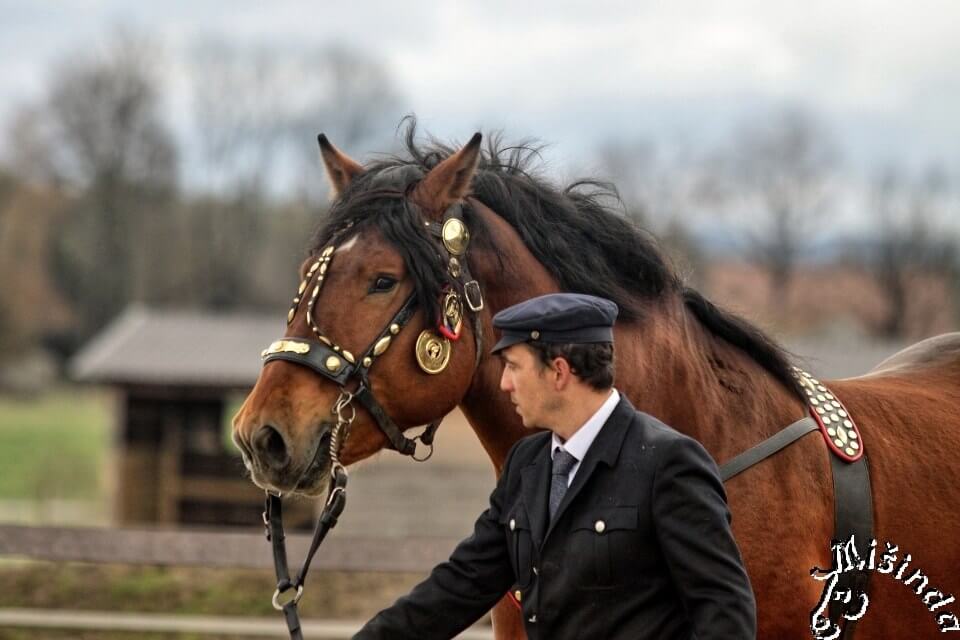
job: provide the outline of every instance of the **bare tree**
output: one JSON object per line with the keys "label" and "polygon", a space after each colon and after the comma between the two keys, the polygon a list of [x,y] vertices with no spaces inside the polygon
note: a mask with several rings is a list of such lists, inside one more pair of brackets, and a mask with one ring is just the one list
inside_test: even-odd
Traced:
{"label": "bare tree", "polygon": [[390,123],[396,122],[398,99],[387,70],[381,63],[345,48],[326,48],[306,50],[244,47],[209,41],[197,48],[190,64],[193,79],[196,131],[209,187],[216,192],[252,192],[292,184],[315,193],[324,182],[320,177],[316,136],[322,129],[342,147],[351,148],[370,141],[370,136],[392,130]]}
{"label": "bare tree", "polygon": [[[378,62],[343,48],[304,50],[242,47],[209,41],[196,49],[190,66],[193,88],[196,139],[204,178],[199,181],[214,198],[207,200],[191,219],[197,230],[188,240],[203,303],[219,307],[264,304],[276,297],[276,278],[268,279],[270,286],[261,286],[264,272],[286,276],[294,270],[310,228],[316,224],[315,216],[294,213],[297,208],[319,211],[325,199],[326,183],[320,166],[316,135],[323,130],[345,148],[358,148],[376,135],[393,129],[385,123],[396,120],[397,98],[386,69]],[[290,233],[279,231],[266,212],[282,211],[284,220],[299,225],[292,233],[298,244],[279,241]]]}
{"label": "bare tree", "polygon": [[[934,166],[918,177],[909,177],[902,168],[888,166],[876,174],[870,187],[871,209],[874,215],[876,242],[868,261],[877,284],[887,300],[887,315],[878,331],[887,338],[904,338],[908,333],[907,317],[911,307],[911,290],[918,277],[930,275],[944,277],[949,283],[955,275],[958,253],[956,229],[951,229],[948,223],[952,201],[946,174]],[[915,309],[918,313],[930,315],[931,309]]]}
{"label": "bare tree", "polygon": [[694,195],[697,184],[697,159],[691,148],[679,142],[668,147],[648,140],[610,142],[601,146],[598,153],[602,174],[609,177],[615,183],[627,214],[655,234],[670,257],[685,271],[694,275],[700,272],[702,257],[700,249],[690,230],[695,208]]}
{"label": "bare tree", "polygon": [[833,194],[832,173],[838,164],[839,154],[824,126],[810,113],[798,108],[789,108],[764,119],[754,120],[740,128],[731,146],[720,158],[720,179],[713,182],[705,192],[720,198],[742,218],[755,260],[766,268],[770,274],[773,296],[780,297],[786,291],[797,261],[802,242],[808,239],[827,211]]}
{"label": "bare tree", "polygon": [[61,62],[52,75],[47,96],[37,115],[43,120],[35,129],[46,137],[37,141],[37,149],[46,149],[48,165],[57,178],[79,195],[56,238],[55,270],[59,284],[80,315],[80,338],[99,328],[132,300],[148,298],[158,265],[168,258],[168,248],[157,234],[158,225],[164,224],[163,214],[176,195],[177,157],[174,141],[162,118],[162,97],[156,62],[160,52],[133,33],[118,33],[101,51],[70,56]]}

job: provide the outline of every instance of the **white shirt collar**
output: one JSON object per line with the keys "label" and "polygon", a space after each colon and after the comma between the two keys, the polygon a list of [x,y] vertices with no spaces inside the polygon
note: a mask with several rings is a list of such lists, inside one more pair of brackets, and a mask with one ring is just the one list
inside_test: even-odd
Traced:
{"label": "white shirt collar", "polygon": [[578,460],[578,464],[572,469],[569,477],[571,478],[579,465],[579,461],[582,461],[597,435],[616,407],[620,399],[620,395],[616,389],[612,389],[610,395],[600,407],[566,442],[562,442],[555,432],[552,436],[551,456],[558,447],[563,448]]}

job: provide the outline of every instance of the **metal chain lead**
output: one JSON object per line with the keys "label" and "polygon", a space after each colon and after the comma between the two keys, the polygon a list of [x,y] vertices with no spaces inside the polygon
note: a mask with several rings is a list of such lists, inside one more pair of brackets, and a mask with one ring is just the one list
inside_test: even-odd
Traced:
{"label": "metal chain lead", "polygon": [[[347,471],[339,459],[339,455],[349,435],[350,428],[356,416],[356,407],[352,405],[353,394],[346,390],[342,390],[331,411],[337,418],[337,422],[331,432],[329,454],[331,462],[330,471],[331,490],[327,500],[328,504],[332,503],[336,492],[346,490],[337,484],[338,474],[342,473],[344,478],[348,477]],[[350,410],[348,417],[343,416],[346,409]]]}

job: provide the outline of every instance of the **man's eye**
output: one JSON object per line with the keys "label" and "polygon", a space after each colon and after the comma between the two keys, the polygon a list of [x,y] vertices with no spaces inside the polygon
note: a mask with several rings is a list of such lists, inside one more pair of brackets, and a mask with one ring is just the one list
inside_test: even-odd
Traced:
{"label": "man's eye", "polygon": [[397,284],[397,280],[389,276],[378,276],[370,289],[370,293],[379,292],[383,292],[390,291]]}

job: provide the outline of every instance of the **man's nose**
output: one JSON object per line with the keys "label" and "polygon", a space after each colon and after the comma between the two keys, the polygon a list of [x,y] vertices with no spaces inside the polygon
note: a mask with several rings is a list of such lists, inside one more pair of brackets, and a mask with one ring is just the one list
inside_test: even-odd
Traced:
{"label": "man's nose", "polygon": [[501,374],[500,387],[501,391],[509,392],[511,390],[506,370]]}

